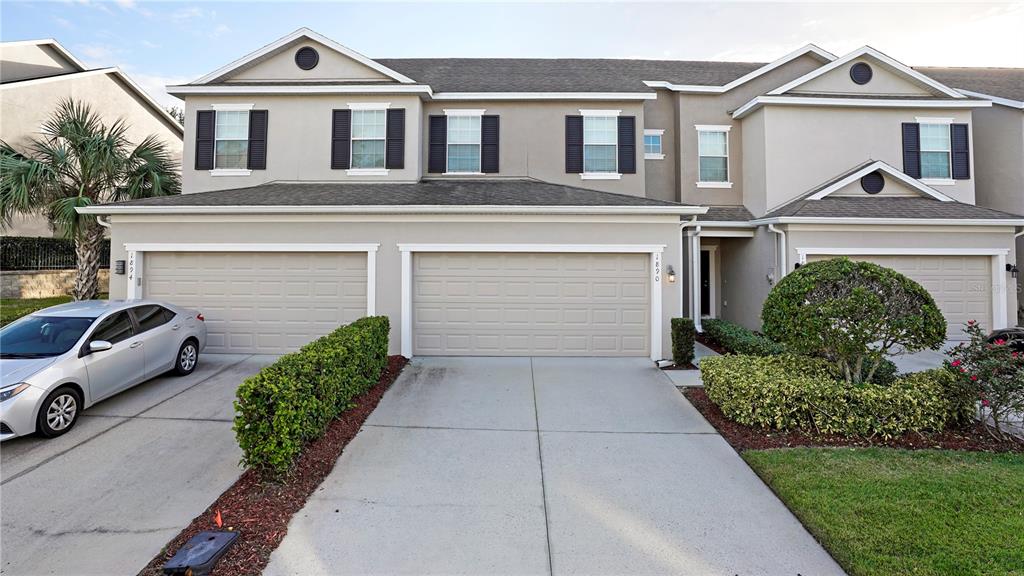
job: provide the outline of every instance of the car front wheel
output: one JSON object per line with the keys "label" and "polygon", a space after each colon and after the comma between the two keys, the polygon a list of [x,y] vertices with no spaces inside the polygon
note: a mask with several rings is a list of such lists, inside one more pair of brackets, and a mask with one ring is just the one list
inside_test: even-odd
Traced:
{"label": "car front wheel", "polygon": [[81,410],[82,402],[80,395],[72,388],[64,387],[56,390],[49,395],[43,403],[38,416],[37,429],[42,436],[49,438],[59,436],[69,431],[76,423]]}
{"label": "car front wheel", "polygon": [[175,364],[175,372],[182,376],[190,374],[193,372],[198,362],[198,346],[194,341],[190,340],[182,344],[177,356]]}

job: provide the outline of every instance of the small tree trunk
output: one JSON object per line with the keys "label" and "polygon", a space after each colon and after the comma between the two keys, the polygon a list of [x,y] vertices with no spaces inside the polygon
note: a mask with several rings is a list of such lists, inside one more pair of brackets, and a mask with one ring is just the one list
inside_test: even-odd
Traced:
{"label": "small tree trunk", "polygon": [[87,300],[96,298],[99,294],[98,279],[98,272],[100,264],[101,248],[104,237],[104,228],[96,224],[92,224],[82,231],[80,235],[75,238],[75,245],[77,268],[77,273],[73,296],[75,300]]}

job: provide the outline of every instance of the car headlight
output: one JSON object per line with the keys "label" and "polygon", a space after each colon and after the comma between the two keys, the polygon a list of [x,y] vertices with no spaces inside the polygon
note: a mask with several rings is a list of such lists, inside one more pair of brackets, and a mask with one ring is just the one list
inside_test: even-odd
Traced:
{"label": "car headlight", "polygon": [[0,402],[5,401],[19,394],[25,390],[29,388],[29,384],[23,382],[18,384],[14,386],[9,387],[0,391]]}

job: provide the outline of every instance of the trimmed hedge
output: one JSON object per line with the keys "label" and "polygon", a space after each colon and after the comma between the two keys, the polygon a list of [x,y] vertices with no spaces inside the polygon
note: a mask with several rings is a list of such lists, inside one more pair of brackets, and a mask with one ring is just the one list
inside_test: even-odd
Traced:
{"label": "trimmed hedge", "polygon": [[876,436],[889,438],[908,432],[938,431],[954,420],[962,407],[953,395],[955,377],[946,369],[936,369],[895,378],[890,386],[867,383],[854,386],[837,377],[834,367],[824,360],[789,354],[775,356],[730,355],[707,358],[701,362],[702,379],[708,396],[728,418],[744,425],[784,431],[797,430],[806,432],[868,438]]}
{"label": "trimmed hedge", "polygon": [[745,354],[761,356],[777,355],[785,352],[785,347],[757,333],[742,326],[725,320],[708,318],[702,321],[703,332],[709,338],[728,350],[736,354]]}
{"label": "trimmed hedge", "polygon": [[693,320],[689,318],[671,318],[671,329],[673,360],[676,365],[683,365],[690,364],[694,360],[695,354],[694,344],[695,338],[695,326]]}
{"label": "trimmed hedge", "polygon": [[286,473],[307,443],[323,435],[329,423],[342,412],[352,406],[351,401],[377,383],[387,364],[389,320],[385,315],[360,319],[306,345],[297,352],[285,355],[242,383],[238,388],[233,429],[243,453],[242,465],[256,469],[268,477],[279,477]]}

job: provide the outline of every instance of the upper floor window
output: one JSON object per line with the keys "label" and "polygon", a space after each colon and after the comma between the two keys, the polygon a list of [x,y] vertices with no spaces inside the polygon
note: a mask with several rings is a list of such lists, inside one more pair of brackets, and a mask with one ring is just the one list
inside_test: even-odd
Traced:
{"label": "upper floor window", "polygon": [[584,173],[617,173],[617,138],[618,116],[594,116],[584,115],[583,120],[583,163]]}
{"label": "upper floor window", "polygon": [[951,130],[949,124],[936,124],[920,123],[920,162],[922,179],[938,179],[945,180],[951,178]]}
{"label": "upper floor window", "polygon": [[658,129],[644,129],[644,147],[645,159],[664,159],[664,155],[662,147],[662,139],[664,130]]}
{"label": "upper floor window", "polygon": [[386,109],[353,109],[352,113],[351,140],[351,169],[385,169],[386,119]]}
{"label": "upper floor window", "polygon": [[246,169],[248,162],[249,132],[249,110],[216,110],[214,169]]}
{"label": "upper floor window", "polygon": [[481,114],[477,113],[450,113],[447,117],[447,161],[446,172],[453,173],[481,173]]}
{"label": "upper floor window", "polygon": [[698,135],[698,187],[731,187],[729,180],[729,145],[728,140],[729,126],[717,126],[697,125]]}

